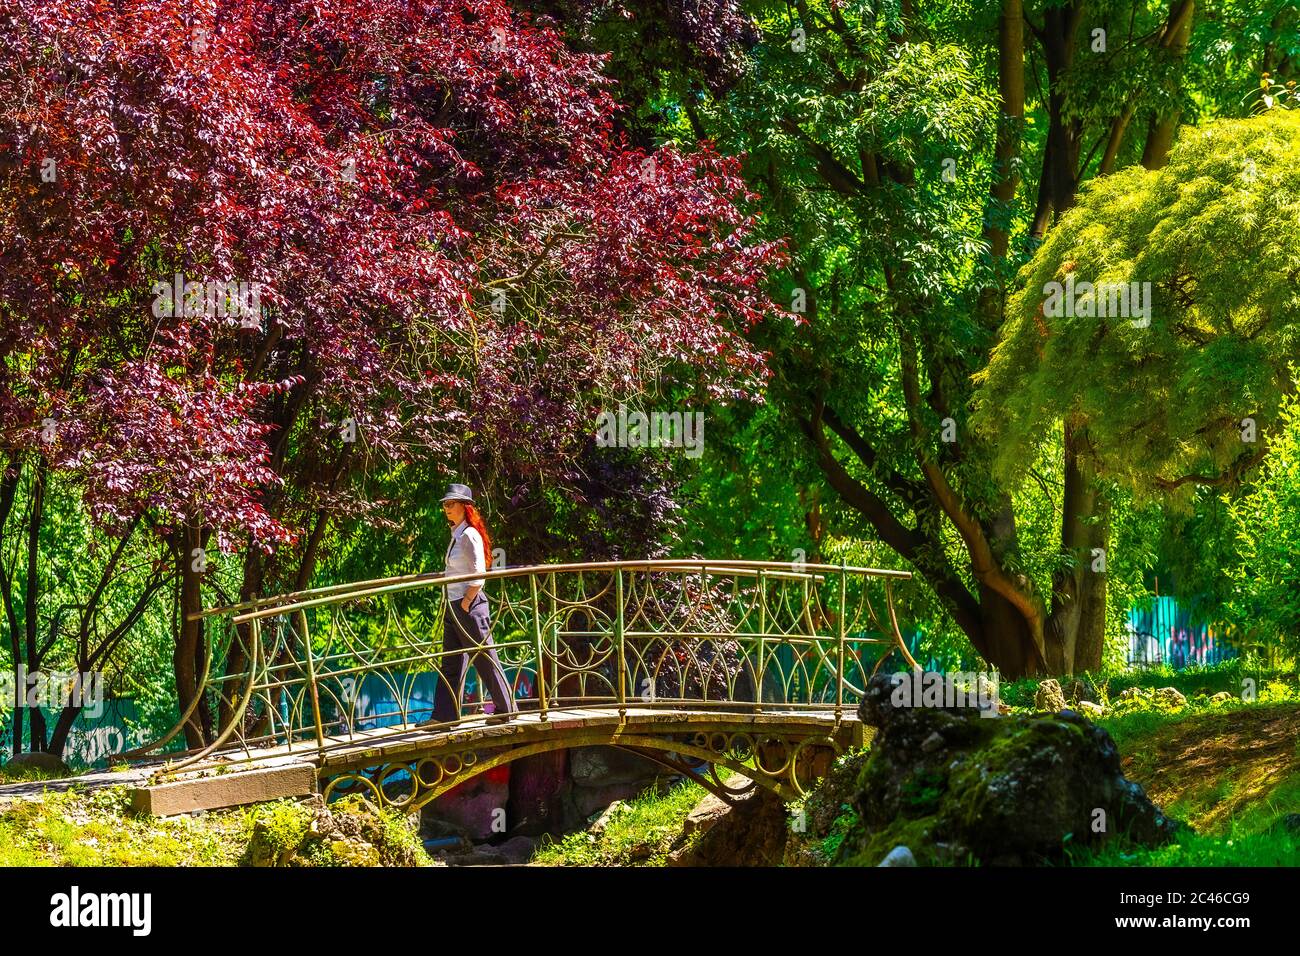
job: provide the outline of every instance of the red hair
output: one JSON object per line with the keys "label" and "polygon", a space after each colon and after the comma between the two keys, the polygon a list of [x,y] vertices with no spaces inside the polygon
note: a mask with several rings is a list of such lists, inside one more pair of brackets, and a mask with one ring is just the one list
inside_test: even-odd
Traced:
{"label": "red hair", "polygon": [[490,536],[485,523],[480,513],[472,503],[464,502],[465,519],[469,526],[475,529],[481,537],[483,544],[486,569],[491,570],[493,559]]}

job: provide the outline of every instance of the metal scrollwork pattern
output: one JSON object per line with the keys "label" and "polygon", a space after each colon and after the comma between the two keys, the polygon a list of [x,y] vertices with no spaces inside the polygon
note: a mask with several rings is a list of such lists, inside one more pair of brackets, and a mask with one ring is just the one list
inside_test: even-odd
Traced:
{"label": "metal scrollwork pattern", "polygon": [[[891,587],[907,573],[856,567],[694,559],[533,566],[486,573],[493,641],[520,711],[544,722],[559,712],[644,713],[663,711],[701,715],[832,714],[836,725],[856,708],[868,678],[893,650],[914,667],[897,625]],[[451,692],[460,718],[431,725],[434,696],[448,693],[448,657],[442,642],[446,583],[470,579],[423,575],[316,589],[203,612],[207,651],[202,692],[168,734],[136,755],[161,748],[190,725],[211,727],[208,746],[184,756],[177,769],[216,755],[227,761],[300,754],[330,768],[326,795],[361,791],[392,806],[414,809],[474,773],[550,744],[510,743],[508,735],[456,749],[456,732],[483,724],[482,682],[468,683],[473,660]],[[716,773],[728,766],[781,793],[798,795],[839,742],[805,728],[798,731],[711,731],[692,736],[668,731],[594,740],[634,749],[699,781],[727,800],[735,797]],[[356,751],[416,731],[451,735],[435,753],[338,767],[329,754]]]}

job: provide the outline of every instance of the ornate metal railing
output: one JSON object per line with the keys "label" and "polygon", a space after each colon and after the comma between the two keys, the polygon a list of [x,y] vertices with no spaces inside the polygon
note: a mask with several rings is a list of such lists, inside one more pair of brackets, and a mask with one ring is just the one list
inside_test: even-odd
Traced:
{"label": "ornate metal railing", "polygon": [[[449,656],[442,644],[446,584],[483,577],[490,604],[493,640],[519,708],[545,718],[558,707],[702,709],[745,713],[798,710],[833,711],[837,721],[860,700],[865,681],[894,648],[914,667],[898,628],[891,586],[907,572],[821,564],[704,560],[661,560],[531,566],[458,577],[422,575],[322,588],[205,611],[208,657],[201,692],[170,732],[145,750],[164,748],[204,711],[213,741],[174,768],[194,763],[217,750],[250,752],[277,745],[293,752],[347,746],[375,727],[427,723]],[[483,703],[465,679],[454,689],[459,719],[438,726],[449,728],[483,715]]]}

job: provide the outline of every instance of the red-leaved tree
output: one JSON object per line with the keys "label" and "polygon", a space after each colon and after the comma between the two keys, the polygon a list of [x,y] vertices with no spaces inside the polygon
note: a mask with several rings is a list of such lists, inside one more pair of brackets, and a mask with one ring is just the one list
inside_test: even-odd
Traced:
{"label": "red-leaved tree", "polygon": [[[385,464],[445,461],[469,434],[495,466],[525,475],[562,474],[604,404],[666,380],[700,383],[717,397],[752,396],[765,377],[764,361],[740,337],[748,325],[776,311],[761,289],[781,250],[750,240],[749,201],[735,163],[708,150],[632,152],[613,133],[616,104],[597,57],[569,52],[557,32],[496,0],[0,0],[0,447],[7,485],[55,472],[76,481],[89,514],[113,533],[152,532],[168,552],[181,600],[174,661],[180,707],[194,699],[206,646],[198,618],[211,545],[241,561],[240,599],[309,583],[330,524],[375,507],[363,476]],[[17,514],[0,495],[0,542],[43,521],[39,506]],[[200,707],[186,733],[191,746],[210,736],[213,716]]]}

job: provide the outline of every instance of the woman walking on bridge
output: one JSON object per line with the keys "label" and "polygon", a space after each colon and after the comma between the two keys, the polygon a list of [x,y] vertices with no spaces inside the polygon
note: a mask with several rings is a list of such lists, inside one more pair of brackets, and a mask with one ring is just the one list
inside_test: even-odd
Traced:
{"label": "woman walking on bridge", "polygon": [[[434,722],[448,722],[457,719],[469,652],[475,654],[472,663],[482,684],[493,700],[494,712],[487,722],[498,723],[512,719],[518,710],[491,637],[488,600],[482,589],[486,579],[480,578],[446,585],[446,607],[444,621],[443,658],[433,715]],[[491,539],[482,517],[473,502],[471,489],[466,485],[452,483],[442,501],[444,513],[451,527],[451,540],[446,557],[445,576],[450,577],[486,572]]]}

